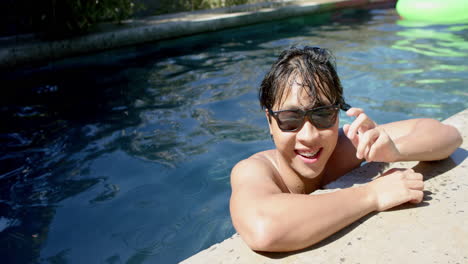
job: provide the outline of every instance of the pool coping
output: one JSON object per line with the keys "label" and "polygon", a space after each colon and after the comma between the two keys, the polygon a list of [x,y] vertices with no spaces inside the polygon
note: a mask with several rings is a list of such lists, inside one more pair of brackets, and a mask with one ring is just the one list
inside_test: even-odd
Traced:
{"label": "pool coping", "polygon": [[319,12],[329,11],[347,8],[368,7],[396,2],[396,0],[304,0],[300,1],[292,0],[275,0],[265,3],[251,4],[208,10],[180,13],[127,20],[120,24],[112,23],[104,23],[97,26],[91,33],[66,39],[50,41],[41,40],[33,35],[21,35],[0,38],[0,68],[9,68],[26,67],[32,64],[45,63],[64,58],[128,46],[144,43],[192,35],[276,20],[297,16],[308,15]]}
{"label": "pool coping", "polygon": [[293,263],[297,264],[308,263],[359,263],[363,264],[386,263],[468,263],[468,224],[468,179],[466,175],[468,164],[468,108],[442,121],[457,128],[463,137],[463,143],[449,158],[439,161],[423,162],[369,163],[345,175],[338,180],[326,186],[326,190],[320,190],[311,194],[329,192],[362,184],[370,181],[384,171],[391,168],[412,168],[424,175],[425,195],[422,203],[417,205],[405,204],[387,211],[368,215],[355,222],[315,245],[300,251],[285,253],[263,253],[252,251],[243,241],[237,233],[222,242],[205,249],[181,262],[183,264],[228,263],[248,264],[253,263]]}

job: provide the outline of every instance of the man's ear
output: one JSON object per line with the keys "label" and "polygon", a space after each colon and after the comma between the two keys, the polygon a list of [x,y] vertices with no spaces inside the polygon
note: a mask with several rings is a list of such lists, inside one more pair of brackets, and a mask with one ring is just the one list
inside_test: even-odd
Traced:
{"label": "man's ear", "polygon": [[265,109],[265,115],[267,119],[268,123],[271,123],[271,116],[269,114],[268,109]]}

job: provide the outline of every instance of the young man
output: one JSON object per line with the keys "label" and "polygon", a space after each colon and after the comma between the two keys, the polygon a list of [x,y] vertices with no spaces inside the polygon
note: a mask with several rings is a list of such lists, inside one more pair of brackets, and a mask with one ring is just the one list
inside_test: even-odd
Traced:
{"label": "young man", "polygon": [[[231,175],[232,193],[230,207],[233,224],[243,239],[254,251],[291,251],[304,248],[318,242],[373,211],[383,211],[406,202],[419,203],[423,200],[423,176],[410,169],[393,169],[367,184],[330,193],[315,195],[307,195],[359,166],[364,161],[394,162],[415,160],[422,161],[446,159],[461,143],[461,136],[455,128],[431,119],[416,119],[378,125],[359,108],[350,108],[343,99],[342,88],[328,50],[306,47],[302,49],[292,48],[283,52],[263,81],[260,88],[260,103],[265,112],[276,149],[260,152],[238,163],[233,169]],[[338,129],[338,113],[340,109],[346,111],[346,115],[355,117],[354,122]]]}

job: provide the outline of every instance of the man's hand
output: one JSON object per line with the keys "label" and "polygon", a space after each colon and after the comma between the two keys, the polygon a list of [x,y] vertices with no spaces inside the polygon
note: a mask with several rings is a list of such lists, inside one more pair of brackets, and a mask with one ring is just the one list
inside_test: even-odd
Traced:
{"label": "man's hand", "polygon": [[423,192],[424,186],[422,174],[414,172],[412,169],[391,169],[383,174],[382,176],[367,184],[367,186],[370,190],[371,195],[376,207],[376,211],[384,211],[407,202],[416,203],[420,203],[423,199]]}
{"label": "man's hand", "polygon": [[357,108],[351,108],[345,113],[349,116],[353,116],[357,118],[350,124],[352,125],[347,124],[343,126],[343,130],[346,135],[351,141],[356,148],[356,157],[359,159],[364,159],[369,162],[373,161],[386,162],[392,162],[397,160],[400,154],[393,141],[383,128],[380,127],[364,113],[363,109]]}

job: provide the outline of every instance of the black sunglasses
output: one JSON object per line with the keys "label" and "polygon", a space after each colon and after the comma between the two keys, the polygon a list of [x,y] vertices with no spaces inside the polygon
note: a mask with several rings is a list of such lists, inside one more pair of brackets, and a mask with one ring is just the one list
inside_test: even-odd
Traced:
{"label": "black sunglasses", "polygon": [[275,118],[277,122],[280,129],[284,132],[293,132],[298,130],[304,125],[306,115],[308,119],[317,129],[326,129],[331,127],[335,124],[338,113],[340,109],[344,111],[350,110],[351,106],[345,103],[341,104],[317,107],[309,110],[304,111],[299,109],[297,110],[287,110],[273,111],[270,109],[268,109],[269,114]]}

